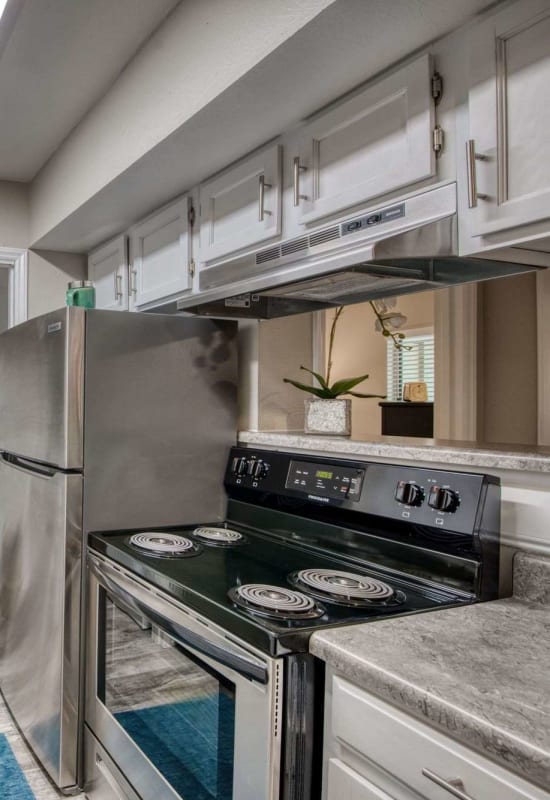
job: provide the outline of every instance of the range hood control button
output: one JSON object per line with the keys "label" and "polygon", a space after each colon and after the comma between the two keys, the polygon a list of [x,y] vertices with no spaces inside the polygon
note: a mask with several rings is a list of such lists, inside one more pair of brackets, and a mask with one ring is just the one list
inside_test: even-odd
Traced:
{"label": "range hood control button", "polygon": [[379,214],[373,214],[368,217],[367,216],[366,223],[368,225],[372,225],[381,222],[382,216],[382,215],[378,213]]}
{"label": "range hood control button", "polygon": [[428,500],[428,505],[435,510],[450,513],[454,513],[457,509],[460,503],[460,499],[458,493],[448,488],[443,488],[435,485],[430,491],[430,494]]}
{"label": "range hood control button", "polygon": [[395,495],[395,500],[408,506],[417,507],[421,505],[424,499],[424,492],[421,486],[413,482],[399,481],[396,488]]}

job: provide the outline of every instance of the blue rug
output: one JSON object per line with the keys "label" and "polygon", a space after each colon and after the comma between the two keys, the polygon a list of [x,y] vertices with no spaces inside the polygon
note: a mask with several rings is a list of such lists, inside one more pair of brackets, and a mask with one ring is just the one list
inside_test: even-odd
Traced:
{"label": "blue rug", "polygon": [[221,692],[207,697],[176,703],[117,713],[117,720],[184,800],[232,800],[234,741],[234,701]]}
{"label": "blue rug", "polygon": [[36,800],[7,740],[5,735],[0,734],[0,800]]}

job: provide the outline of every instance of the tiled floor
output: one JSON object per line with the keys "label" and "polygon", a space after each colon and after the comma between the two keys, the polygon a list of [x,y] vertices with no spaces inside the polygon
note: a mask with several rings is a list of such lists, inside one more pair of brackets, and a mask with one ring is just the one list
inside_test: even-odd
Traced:
{"label": "tiled floor", "polygon": [[[58,800],[64,796],[54,788],[39,766],[32,753],[18,732],[0,695],[0,732],[6,736],[15,755],[37,800]],[[86,800],[83,794],[75,795],[75,800]]]}

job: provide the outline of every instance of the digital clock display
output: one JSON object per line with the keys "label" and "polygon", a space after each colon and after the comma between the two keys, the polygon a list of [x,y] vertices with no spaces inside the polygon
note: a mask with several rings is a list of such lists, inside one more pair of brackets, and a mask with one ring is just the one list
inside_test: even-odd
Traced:
{"label": "digital clock display", "polygon": [[360,499],[365,470],[338,464],[334,465],[303,461],[291,460],[285,485],[287,489],[306,494],[313,499],[347,501],[356,502]]}

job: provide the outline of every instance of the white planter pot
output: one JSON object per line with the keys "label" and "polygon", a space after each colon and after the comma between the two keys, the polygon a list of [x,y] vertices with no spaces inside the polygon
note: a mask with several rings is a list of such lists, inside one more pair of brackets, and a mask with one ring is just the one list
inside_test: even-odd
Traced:
{"label": "white planter pot", "polygon": [[312,434],[347,436],[351,436],[351,399],[331,399],[309,398],[305,402],[305,432]]}

